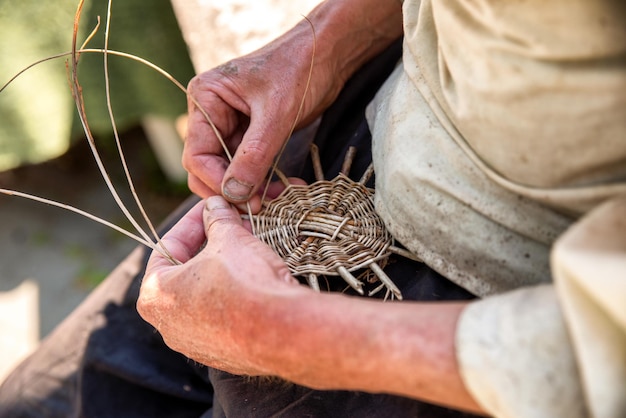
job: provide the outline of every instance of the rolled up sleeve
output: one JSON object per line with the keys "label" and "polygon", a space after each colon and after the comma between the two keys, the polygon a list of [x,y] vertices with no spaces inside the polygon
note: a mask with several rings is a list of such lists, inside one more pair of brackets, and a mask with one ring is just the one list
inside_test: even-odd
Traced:
{"label": "rolled up sleeve", "polygon": [[457,354],[462,376],[468,389],[482,406],[494,417],[527,418],[591,417],[614,418],[626,416],[626,300],[626,198],[607,203],[593,211],[570,228],[555,244],[551,259],[554,284],[523,288],[483,299],[469,305],[461,317],[456,336]]}

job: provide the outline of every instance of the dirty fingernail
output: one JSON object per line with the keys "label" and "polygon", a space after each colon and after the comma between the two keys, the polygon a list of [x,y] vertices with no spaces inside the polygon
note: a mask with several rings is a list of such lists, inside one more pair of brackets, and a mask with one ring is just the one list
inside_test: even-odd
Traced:
{"label": "dirty fingernail", "polygon": [[224,209],[229,209],[232,207],[231,206],[223,197],[219,196],[211,196],[206,199],[205,203],[207,210]]}
{"label": "dirty fingernail", "polygon": [[243,183],[234,178],[230,178],[225,184],[223,188],[223,192],[226,197],[235,201],[244,201],[249,199],[252,191],[252,185],[246,184]]}

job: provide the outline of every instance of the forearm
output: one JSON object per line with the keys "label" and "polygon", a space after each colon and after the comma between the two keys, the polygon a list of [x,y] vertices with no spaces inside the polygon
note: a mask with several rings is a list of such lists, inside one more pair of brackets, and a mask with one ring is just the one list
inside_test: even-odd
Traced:
{"label": "forearm", "polygon": [[317,53],[322,59],[329,57],[337,61],[336,74],[344,81],[366,62],[381,52],[395,40],[402,35],[402,11],[400,2],[396,0],[328,0],[323,2],[309,14],[308,18],[315,28],[318,44]]}
{"label": "forearm", "polygon": [[[463,303],[384,302],[332,293],[318,293],[297,283],[282,260],[265,245],[243,228],[240,217],[222,197],[208,198],[205,205],[197,205],[162,238],[164,244],[183,265],[175,267],[159,253],[153,253],[148,264],[137,304],[137,310],[144,319],[156,327],[169,347],[203,364],[236,374],[275,375],[311,388],[354,390],[402,395],[462,409],[479,410],[461,380],[456,360],[455,337],[459,316],[465,307]],[[203,241],[202,230],[207,238],[205,247],[198,253]]]}
{"label": "forearm", "polygon": [[459,374],[454,343],[457,321],[465,303],[388,303],[324,294],[306,294],[279,304],[269,321],[273,323],[267,336],[276,348],[266,359],[280,376],[297,383],[320,389],[358,390],[376,393],[390,393],[419,399],[455,408],[481,412],[480,408],[467,392]]}

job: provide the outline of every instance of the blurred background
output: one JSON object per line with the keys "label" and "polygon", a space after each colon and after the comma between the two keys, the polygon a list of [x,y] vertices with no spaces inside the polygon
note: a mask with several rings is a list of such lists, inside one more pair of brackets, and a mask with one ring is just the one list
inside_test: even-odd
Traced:
{"label": "blurred background", "polygon": [[[50,332],[137,245],[123,235],[73,213],[17,197],[0,195],[0,380]],[[0,92],[0,187],[33,194],[72,205],[128,228],[127,222],[106,189],[91,155],[75,111],[67,81],[66,58],[62,57],[42,63],[26,71]],[[195,73],[207,70],[229,59],[256,49],[293,25],[317,4],[317,0],[125,0],[113,2],[109,49],[130,53],[146,59],[164,69],[185,85]],[[154,71],[127,59],[109,56],[112,107],[126,157],[139,195],[151,219],[157,224],[189,194],[185,173],[180,164],[182,148],[181,132],[186,106],[185,95]],[[0,87],[21,70],[43,58],[70,51],[76,0],[41,2],[33,0],[1,0],[0,5]],[[82,85],[88,121],[111,178],[126,202],[130,202],[116,150],[106,104],[102,55],[85,53],[80,57],[79,80]],[[102,25],[88,47],[97,49],[103,45],[107,0],[87,0],[84,7],[78,39],[80,45],[102,16]]]}

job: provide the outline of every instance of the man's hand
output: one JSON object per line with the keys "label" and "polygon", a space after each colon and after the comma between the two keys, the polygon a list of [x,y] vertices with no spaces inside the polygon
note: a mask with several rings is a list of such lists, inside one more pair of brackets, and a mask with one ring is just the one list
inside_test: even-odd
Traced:
{"label": "man's hand", "polygon": [[[220,194],[232,203],[239,204],[250,201],[254,213],[260,208],[260,200],[255,195],[297,118],[299,126],[304,126],[317,118],[335,99],[346,81],[358,68],[400,36],[402,32],[400,3],[395,1],[361,0],[323,1],[309,16],[284,35],[252,54],[236,59],[195,77],[189,84],[189,93],[207,113],[215,124],[233,158],[231,163],[215,133],[194,101],[189,100],[188,134],[183,155],[183,164],[189,173],[188,183],[192,191],[203,197]],[[312,59],[314,61],[308,91],[307,86]],[[298,119],[298,110],[304,97],[304,106]]]}
{"label": "man's hand", "polygon": [[[456,323],[466,303],[427,304],[415,303],[388,303],[330,293],[316,293],[296,282],[281,259],[245,229],[237,213],[221,195],[233,203],[251,202],[253,213],[260,208],[259,199],[254,197],[292,125],[305,92],[314,40],[309,24],[305,21],[263,49],[196,77],[190,84],[190,93],[212,118],[234,158],[229,162],[218,139],[194,103],[189,102],[189,124],[183,159],[192,191],[204,197],[211,196],[205,205],[197,205],[162,240],[182,266],[173,266],[162,256],[153,252],[147,267],[137,306],[140,315],[160,332],[168,346],[203,364],[237,374],[274,375],[312,388],[352,390],[398,394],[461,408],[480,410],[463,387],[456,362],[454,346]],[[394,0],[326,0],[307,17],[315,27],[317,43],[313,73],[300,121],[301,126],[315,119],[334,100],[347,79],[370,58],[374,57],[402,34],[401,3]]]}
{"label": "man's hand", "polygon": [[[175,266],[155,251],[148,263],[137,306],[138,311],[145,320],[156,327],[169,347],[201,363],[239,374],[272,374],[271,365],[264,360],[274,347],[269,346],[267,337],[276,331],[265,329],[267,324],[278,325],[279,321],[269,321],[275,308],[279,308],[279,300],[300,293],[311,293],[309,289],[299,285],[284,263],[271,249],[251,235],[242,225],[239,215],[223,198],[217,196],[207,199],[206,204],[197,204],[163,239],[163,243],[183,265]],[[201,249],[206,237],[206,246]]]}
{"label": "man's hand", "polygon": [[200,363],[236,374],[277,376],[312,388],[394,393],[461,408],[479,410],[465,389],[458,373],[454,347],[456,323],[465,303],[389,303],[329,293],[317,293],[298,283],[278,256],[243,227],[239,215],[223,197],[215,196],[196,206],[162,239],[168,249],[183,265],[175,266],[155,251],[149,261],[137,304],[139,314],[158,330],[169,347]]}
{"label": "man's hand", "polygon": [[[291,129],[298,116],[301,100],[306,97],[298,125],[302,125],[313,121],[327,105],[332,102],[342,87],[342,82],[334,76],[336,69],[329,60],[323,61],[320,56],[314,57],[314,38],[311,28],[307,25],[301,24],[292,31],[263,48],[247,56],[233,60],[214,69],[196,76],[189,84],[189,93],[206,110],[224,139],[224,145],[219,142],[213,130],[194,102],[189,100],[188,136],[185,142],[183,163],[189,174],[189,186],[195,193],[204,197],[220,193],[233,203],[242,203],[249,200],[262,183],[282,145],[288,138]],[[311,63],[314,58],[316,63],[310,88],[305,92]],[[234,157],[230,166],[222,145],[227,147]],[[252,203],[254,209],[258,209],[259,203],[257,197]]]}

